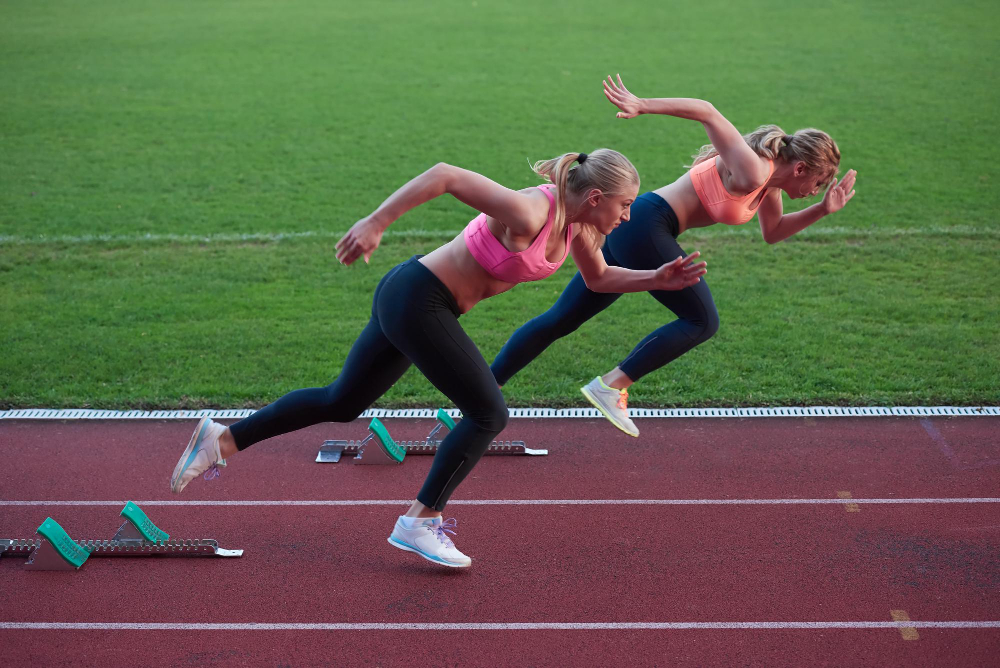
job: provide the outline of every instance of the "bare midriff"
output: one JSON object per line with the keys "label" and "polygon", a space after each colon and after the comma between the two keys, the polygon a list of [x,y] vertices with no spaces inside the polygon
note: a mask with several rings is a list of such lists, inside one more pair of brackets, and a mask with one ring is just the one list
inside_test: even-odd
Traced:
{"label": "bare midriff", "polygon": [[671,206],[678,219],[679,234],[688,229],[704,227],[716,224],[711,218],[698,197],[691,180],[690,173],[686,172],[673,183],[653,191]]}
{"label": "bare midriff", "polygon": [[509,290],[515,283],[500,281],[490,276],[475,259],[469,251],[461,232],[457,237],[418,260],[431,271],[449,290],[457,302],[461,313],[466,313],[480,301]]}
{"label": "bare midriff", "polygon": [[[679,223],[679,234],[688,229],[706,227],[717,223],[711,216],[702,203],[695,189],[689,169],[673,183],[653,191],[669,204],[677,216]],[[726,191],[737,198],[747,193],[734,193],[730,183],[730,172],[717,160],[720,178]],[[756,200],[754,209],[758,206],[764,195],[763,190]]]}

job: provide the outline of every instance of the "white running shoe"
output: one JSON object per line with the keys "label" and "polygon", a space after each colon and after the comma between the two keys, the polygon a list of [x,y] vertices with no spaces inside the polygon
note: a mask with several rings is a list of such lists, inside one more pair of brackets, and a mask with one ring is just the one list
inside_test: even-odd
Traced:
{"label": "white running shoe", "polygon": [[416,518],[405,518],[401,516],[397,520],[388,542],[397,548],[415,553],[432,562],[451,567],[467,567],[471,565],[471,558],[460,552],[446,533],[455,534],[454,530],[457,526],[457,520],[453,518],[443,522],[441,517],[429,518],[414,523],[411,529],[408,520]]}
{"label": "white running shoe", "polygon": [[206,417],[200,420],[183,454],[176,465],[171,478],[171,492],[180,493],[187,485],[191,481],[199,475],[206,473],[206,480],[218,477],[218,468],[227,466],[225,460],[221,458],[219,439],[226,429],[225,425],[219,424]]}
{"label": "white running shoe", "polygon": [[580,389],[583,394],[610,422],[624,432],[634,437],[638,437],[639,431],[628,415],[627,401],[628,397],[627,390],[620,390],[607,386],[599,376]]}

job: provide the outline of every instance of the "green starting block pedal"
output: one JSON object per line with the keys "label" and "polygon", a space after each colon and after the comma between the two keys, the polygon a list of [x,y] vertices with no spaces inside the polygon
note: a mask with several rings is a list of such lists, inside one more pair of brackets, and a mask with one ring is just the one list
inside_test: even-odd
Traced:
{"label": "green starting block pedal", "polygon": [[80,547],[56,521],[49,517],[37,528],[37,534],[42,538],[38,541],[37,548],[32,551],[25,566],[25,570],[75,570],[81,567],[90,556],[89,552]]}
{"label": "green starting block pedal", "polygon": [[[319,463],[332,463],[339,462],[343,455],[354,455],[354,463],[367,464],[388,464],[401,463],[406,455],[434,455],[442,441],[434,439],[441,429],[453,430],[456,426],[454,419],[443,409],[438,409],[436,416],[438,422],[423,441],[394,441],[385,427],[377,418],[373,418],[368,436],[361,441],[327,440],[321,445],[315,461]],[[524,441],[495,441],[487,448],[486,455],[526,455],[541,456],[549,454],[547,450],[527,448]],[[366,447],[374,439],[381,448]]]}
{"label": "green starting block pedal", "polygon": [[134,502],[129,501],[120,513],[126,520],[112,539],[120,541],[129,540],[143,540],[151,542],[169,541],[169,534],[158,528]]}
{"label": "green starting block pedal", "polygon": [[450,431],[455,429],[456,424],[453,418],[443,409],[439,408],[436,415],[437,423],[430,433],[427,440],[431,441],[441,428],[445,427]]}
{"label": "green starting block pedal", "polygon": [[243,550],[229,550],[220,548],[214,539],[170,539],[169,534],[159,529],[135,503],[130,500],[119,514],[126,519],[111,540],[74,540],[51,518],[47,518],[37,530],[40,539],[0,539],[0,555],[27,556],[26,570],[77,570],[90,557],[122,556],[130,557],[160,555],[173,556],[203,556],[236,557],[242,556]]}
{"label": "green starting block pedal", "polygon": [[[324,442],[321,446],[315,461],[321,463],[334,463],[340,461],[343,454],[353,454],[357,464],[395,464],[402,463],[407,451],[394,441],[383,423],[377,418],[373,418],[369,425],[369,433],[362,441],[352,441],[330,440]],[[372,442],[379,447],[369,447]]]}

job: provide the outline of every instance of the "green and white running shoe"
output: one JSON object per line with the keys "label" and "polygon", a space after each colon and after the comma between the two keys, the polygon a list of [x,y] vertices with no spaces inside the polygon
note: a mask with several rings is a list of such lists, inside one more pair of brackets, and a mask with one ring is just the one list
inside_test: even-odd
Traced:
{"label": "green and white running shoe", "polygon": [[225,431],[227,426],[216,423],[207,417],[200,420],[185,450],[174,469],[171,479],[171,492],[180,493],[192,479],[204,473],[207,480],[218,477],[220,467],[226,467],[226,461],[222,459],[219,444],[219,438]]}
{"label": "green and white running shoe", "polygon": [[628,415],[627,402],[628,396],[627,390],[608,387],[599,376],[580,389],[582,393],[611,423],[630,436],[638,437],[639,431]]}

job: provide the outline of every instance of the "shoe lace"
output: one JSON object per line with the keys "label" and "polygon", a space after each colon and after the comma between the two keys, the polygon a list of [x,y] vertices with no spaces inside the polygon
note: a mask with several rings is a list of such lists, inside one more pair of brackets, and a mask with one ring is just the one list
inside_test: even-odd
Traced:
{"label": "shoe lace", "polygon": [[206,470],[203,475],[204,479],[208,481],[213,480],[220,477],[221,473],[218,466],[218,462]]}
{"label": "shoe lace", "polygon": [[620,390],[620,395],[619,399],[617,403],[618,408],[623,410],[627,410],[627,406],[628,394],[626,389]]}
{"label": "shoe lace", "polygon": [[432,530],[438,539],[444,544],[449,547],[453,547],[454,545],[453,541],[446,535],[446,532],[453,535],[457,535],[456,531],[452,530],[457,528],[457,518],[450,518],[447,520],[442,522],[442,523],[432,527]]}

